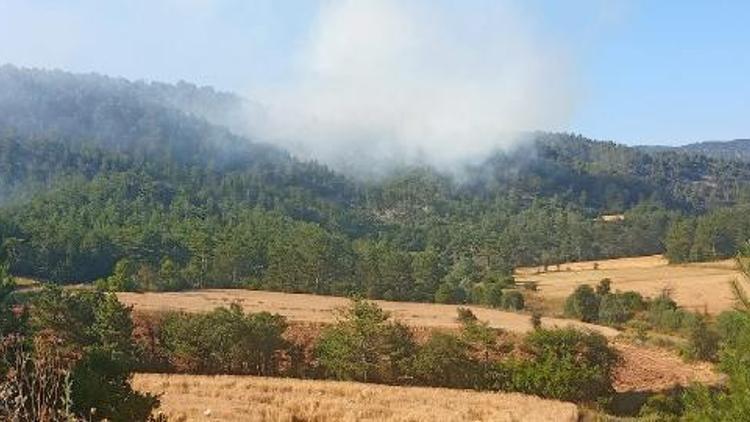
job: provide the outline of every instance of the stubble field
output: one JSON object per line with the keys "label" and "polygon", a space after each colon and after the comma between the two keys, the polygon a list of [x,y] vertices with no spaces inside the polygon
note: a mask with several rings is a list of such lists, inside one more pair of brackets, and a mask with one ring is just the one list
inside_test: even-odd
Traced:
{"label": "stubble field", "polygon": [[736,278],[747,285],[736,268],[734,260],[676,265],[668,264],[667,260],[660,255],[562,264],[549,267],[545,273],[541,267],[525,267],[516,270],[516,280],[523,282],[536,282],[542,299],[549,304],[551,310],[559,311],[565,298],[580,284],[589,284],[594,285],[604,278],[612,279],[612,289],[624,291],[633,290],[651,298],[657,296],[666,289],[679,306],[694,311],[716,314],[731,308],[735,304],[728,282]]}
{"label": "stubble field", "polygon": [[[283,315],[293,322],[334,323],[337,316],[336,310],[347,306],[350,302],[348,298],[303,294],[296,294],[262,291],[224,289],[208,289],[197,291],[155,293],[118,293],[119,299],[124,303],[133,306],[136,311],[145,312],[181,311],[188,312],[206,312],[218,307],[238,303],[248,312],[266,311]],[[413,327],[438,328],[458,328],[456,320],[458,306],[427,303],[374,301],[385,310],[390,312],[395,319]],[[490,326],[517,333],[527,332],[532,329],[530,317],[523,314],[469,306],[480,320],[488,322]],[[551,327],[573,326],[597,331],[608,337],[615,337],[619,332],[614,329],[560,318],[542,318],[542,326]]]}
{"label": "stubble field", "polygon": [[161,394],[162,411],[173,421],[255,421],[259,422],[314,421],[410,421],[414,422],[443,421],[577,421],[579,414],[574,404],[550,400],[514,393],[487,393],[449,389],[414,387],[401,387],[345,382],[284,379],[247,376],[208,376],[153,374],[137,374],[133,381],[135,389]]}

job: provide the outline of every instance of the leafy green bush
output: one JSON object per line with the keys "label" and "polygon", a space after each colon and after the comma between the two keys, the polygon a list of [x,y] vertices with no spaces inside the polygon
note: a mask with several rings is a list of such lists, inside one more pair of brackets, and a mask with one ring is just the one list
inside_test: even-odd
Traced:
{"label": "leafy green bush", "polygon": [[725,348],[735,348],[737,342],[741,337],[744,332],[750,332],[750,317],[745,313],[734,310],[722,312],[717,318],[717,331]]}
{"label": "leafy green bush", "polygon": [[439,286],[434,298],[436,303],[455,304],[466,303],[466,292],[464,288],[456,284],[449,282],[444,282]]}
{"label": "leafy green bush", "polygon": [[597,321],[609,325],[618,325],[623,323],[632,318],[633,314],[632,310],[628,308],[628,305],[625,299],[619,294],[608,294],[601,296]]}
{"label": "leafy green bush", "polygon": [[646,302],[641,294],[637,292],[631,291],[628,291],[619,293],[621,292],[616,293],[620,298],[623,302],[626,308],[632,312],[636,312],[641,311],[646,309]]}
{"label": "leafy green bush", "polygon": [[504,292],[502,299],[502,308],[508,310],[521,310],[525,308],[525,303],[523,295],[519,291],[513,290]]}
{"label": "leafy green bush", "polygon": [[577,287],[573,293],[566,299],[564,310],[566,316],[579,319],[585,322],[593,322],[597,321],[599,314],[599,310],[600,298],[590,286],[585,284]]}
{"label": "leafy green bush", "polygon": [[458,388],[469,388],[474,386],[474,382],[478,369],[478,365],[469,355],[469,345],[461,338],[451,334],[437,332],[432,334],[427,343],[419,348],[412,365],[412,375],[418,384],[423,385]]}
{"label": "leafy green bush", "polygon": [[640,409],[639,416],[648,421],[654,420],[655,421],[675,422],[680,420],[680,416],[684,413],[684,400],[683,402],[684,389],[678,388],[671,392],[655,394],[648,398],[646,402]]}
{"label": "leafy green bush", "polygon": [[500,365],[501,372],[507,375],[505,385],[499,385],[504,389],[538,395],[545,397],[573,401],[591,401],[613,394],[613,370],[619,359],[617,353],[607,343],[606,338],[599,334],[569,329],[539,329],[532,332],[525,338],[522,349],[528,358],[511,360]]}
{"label": "leafy green bush", "polygon": [[372,302],[357,300],[343,312],[343,318],[334,325],[324,330],[315,348],[315,354],[321,367],[327,376],[343,380],[353,380],[365,382],[376,382],[391,383],[401,378],[408,369],[417,347],[408,328],[401,324],[388,321],[390,315]]}
{"label": "leafy green bush", "polygon": [[483,304],[496,308],[501,306],[503,302],[503,289],[505,286],[505,284],[500,282],[493,282],[495,283],[490,283],[485,286],[484,293]]}
{"label": "leafy green bush", "polygon": [[285,318],[265,312],[245,314],[239,305],[233,304],[228,308],[219,308],[207,314],[196,314],[174,313],[167,316],[161,326],[160,339],[168,359],[176,370],[197,373],[222,373],[264,375],[271,375],[278,372],[278,354],[286,349],[287,344],[282,336],[287,326]]}
{"label": "leafy green bush", "polygon": [[686,311],[677,307],[677,304],[667,294],[662,294],[651,302],[648,308],[647,318],[653,327],[661,331],[671,333],[678,332],[689,334],[691,329],[698,321],[701,317],[700,315]]}
{"label": "leafy green bush", "polygon": [[688,328],[688,341],[683,350],[683,354],[688,358],[693,359],[711,361],[716,360],[719,346],[719,335],[714,329],[710,327],[705,317],[697,317]]}

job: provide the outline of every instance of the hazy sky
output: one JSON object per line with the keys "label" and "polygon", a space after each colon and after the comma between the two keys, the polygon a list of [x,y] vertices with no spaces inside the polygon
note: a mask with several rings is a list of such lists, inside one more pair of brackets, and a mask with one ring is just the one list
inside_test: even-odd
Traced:
{"label": "hazy sky", "polygon": [[[372,116],[373,136],[392,132],[394,137],[423,137],[440,141],[435,132],[481,137],[494,130],[539,129],[575,131],[591,137],[631,143],[679,143],[750,136],[750,1],[619,1],[615,0],[525,1],[388,1],[180,0],[0,0],[0,63],[110,74],[135,79],[174,81],[182,79],[240,93],[274,103],[281,110],[293,109],[304,121],[280,135],[277,128],[290,126],[285,120],[269,123],[277,137],[309,131],[310,122],[322,121],[321,137],[353,133],[357,116]],[[446,116],[463,113],[473,116],[445,125]],[[336,114],[343,107],[354,109],[342,122]],[[393,125],[396,118],[410,121]],[[301,98],[301,106],[289,98]]]}

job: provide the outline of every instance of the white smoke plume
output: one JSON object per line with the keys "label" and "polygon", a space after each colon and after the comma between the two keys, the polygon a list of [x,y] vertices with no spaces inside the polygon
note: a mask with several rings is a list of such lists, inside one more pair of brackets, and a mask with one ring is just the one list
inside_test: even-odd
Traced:
{"label": "white smoke plume", "polygon": [[455,7],[449,2],[382,0],[345,0],[324,3],[307,39],[294,54],[296,62],[292,77],[276,86],[255,87],[246,95],[260,105],[248,122],[256,138],[282,145],[301,157],[318,159],[337,168],[372,175],[392,165],[425,164],[446,167],[482,157],[497,148],[507,148],[518,142],[518,132],[533,130],[554,130],[565,126],[574,105],[573,64],[563,46],[539,38],[532,22],[509,3],[480,2],[481,7]]}

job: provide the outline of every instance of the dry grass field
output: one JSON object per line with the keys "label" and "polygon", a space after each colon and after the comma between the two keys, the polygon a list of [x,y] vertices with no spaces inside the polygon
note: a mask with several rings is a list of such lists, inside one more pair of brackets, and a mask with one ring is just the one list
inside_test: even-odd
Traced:
{"label": "dry grass field", "polygon": [[414,387],[400,387],[344,382],[285,379],[244,376],[206,376],[151,374],[136,374],[133,382],[135,389],[162,394],[162,411],[173,421],[321,421],[446,421],[578,421],[579,413],[574,404],[542,399],[536,397],[510,393],[484,393],[460,390]]}
{"label": "dry grass field", "polygon": [[728,282],[733,279],[741,279],[733,260],[677,265],[671,265],[661,255],[572,263],[549,267],[547,272],[543,272],[541,267],[530,267],[516,269],[516,278],[520,281],[533,281],[537,283],[541,297],[550,304],[551,309],[559,309],[564,299],[580,284],[595,284],[604,278],[612,279],[612,289],[624,291],[629,290],[636,291],[646,296],[655,297],[665,289],[670,289],[673,298],[680,306],[696,311],[705,311],[715,314],[732,307],[734,302]]}
{"label": "dry grass field", "polygon": [[[249,312],[267,311],[284,315],[291,321],[302,322],[325,323],[335,322],[336,310],[349,305],[349,299],[339,297],[258,291],[223,289],[208,289],[208,290],[159,293],[118,293],[119,300],[133,306],[136,311],[147,312],[179,311],[192,312],[204,312],[236,302]],[[457,328],[455,305],[403,302],[375,301],[384,309],[392,313],[394,318],[411,326],[433,328]],[[493,327],[519,333],[531,330],[532,326],[528,315],[479,307],[470,307],[479,319],[487,322]],[[549,327],[575,326],[598,331],[610,338],[620,333],[615,329],[563,319],[551,318],[542,318],[543,325]]]}

